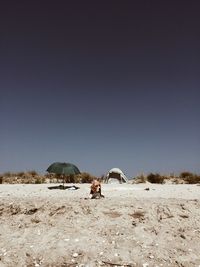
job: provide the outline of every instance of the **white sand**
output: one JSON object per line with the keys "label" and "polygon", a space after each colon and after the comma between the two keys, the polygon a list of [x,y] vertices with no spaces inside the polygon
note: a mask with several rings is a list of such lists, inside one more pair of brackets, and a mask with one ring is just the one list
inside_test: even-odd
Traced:
{"label": "white sand", "polygon": [[122,185],[103,185],[102,192],[106,197],[99,200],[86,199],[89,195],[89,184],[76,185],[81,188],[77,190],[49,190],[47,184],[41,185],[0,185],[0,266],[29,266],[116,266],[133,266],[152,267],[161,266],[200,267],[200,186],[194,185],[156,185],[148,184],[132,185],[128,184]]}

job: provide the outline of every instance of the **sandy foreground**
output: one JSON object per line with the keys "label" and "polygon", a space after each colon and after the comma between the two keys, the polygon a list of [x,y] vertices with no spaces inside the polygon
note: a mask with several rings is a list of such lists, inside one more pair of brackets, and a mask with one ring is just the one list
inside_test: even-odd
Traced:
{"label": "sandy foreground", "polygon": [[152,267],[161,266],[200,267],[200,186],[194,185],[160,185],[144,184],[136,185],[126,184],[122,185],[116,184],[103,184],[102,189],[105,198],[99,199],[89,199],[89,184],[75,185],[81,188],[77,190],[49,190],[48,186],[53,184],[43,184],[41,185],[0,185],[0,266],[29,266],[77,266],[81,267],[104,266],[131,266]]}

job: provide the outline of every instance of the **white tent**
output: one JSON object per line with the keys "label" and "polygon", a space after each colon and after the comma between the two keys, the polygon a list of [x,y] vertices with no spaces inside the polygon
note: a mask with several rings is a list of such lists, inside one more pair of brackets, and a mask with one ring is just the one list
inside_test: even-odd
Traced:
{"label": "white tent", "polygon": [[115,182],[124,183],[128,182],[128,179],[127,178],[122,171],[118,168],[113,168],[107,173],[105,181],[107,183]]}

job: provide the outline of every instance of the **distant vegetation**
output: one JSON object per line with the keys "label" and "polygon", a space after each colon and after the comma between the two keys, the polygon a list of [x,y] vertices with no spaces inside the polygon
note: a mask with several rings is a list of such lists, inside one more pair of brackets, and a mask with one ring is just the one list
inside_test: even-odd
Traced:
{"label": "distant vegetation", "polygon": [[[59,183],[63,182],[63,178],[59,175],[51,174],[48,173],[44,175],[38,174],[36,171],[32,170],[24,172],[23,171],[15,173],[7,172],[0,174],[0,184],[31,184],[54,183]],[[142,174],[135,177],[129,182],[133,183],[145,183],[147,182],[161,184],[169,183],[176,184],[195,184],[200,183],[200,175],[185,171],[177,175],[174,174],[164,175],[157,173],[150,173],[146,175]],[[84,172],[78,175],[72,175],[64,177],[65,183],[91,183],[93,179],[99,178],[89,173]],[[100,179],[103,183],[105,177],[101,175]]]}
{"label": "distant vegetation", "polygon": [[195,174],[190,172],[183,172],[178,175],[171,174],[169,175],[163,175],[156,173],[151,173],[147,175],[142,174],[137,176],[132,180],[134,184],[135,183],[143,183],[147,182],[154,183],[162,184],[166,183],[179,184],[195,184],[200,183],[200,175]]}
{"label": "distant vegetation", "polygon": [[[0,184],[32,184],[53,183],[59,183],[63,182],[63,177],[59,176],[61,175],[52,174],[46,173],[48,174],[42,175],[38,174],[36,171],[32,170],[31,171],[23,172],[19,172],[15,173],[7,172],[0,174]],[[65,183],[91,183],[93,179],[96,179],[97,177],[88,173],[84,172],[83,173],[76,175],[72,175],[64,177]]]}

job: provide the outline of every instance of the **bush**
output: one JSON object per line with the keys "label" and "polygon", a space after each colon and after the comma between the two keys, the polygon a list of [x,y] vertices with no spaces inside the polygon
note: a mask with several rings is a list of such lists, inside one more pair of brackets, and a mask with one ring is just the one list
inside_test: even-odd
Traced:
{"label": "bush", "polygon": [[147,177],[146,177],[142,174],[140,175],[139,175],[134,178],[133,179],[133,183],[137,184],[140,183],[146,183],[147,179]]}
{"label": "bush", "polygon": [[64,177],[65,182],[68,183],[76,183],[75,175],[71,175]]}
{"label": "bush", "polygon": [[165,177],[164,177],[157,173],[153,174],[154,173],[149,173],[151,174],[147,175],[147,181],[149,181],[151,183],[156,183],[163,184],[164,182]]}
{"label": "bush", "polygon": [[38,175],[38,173],[34,170],[30,170],[32,171],[28,171],[29,174],[33,176],[33,177]]}
{"label": "bush", "polygon": [[179,177],[183,179],[187,184],[193,184],[200,183],[200,176],[196,174],[194,174],[190,172],[185,171],[185,172],[180,173]]}
{"label": "bush", "polygon": [[192,177],[195,175],[190,172],[185,171],[185,172],[180,173],[179,177],[181,178],[185,178]]}
{"label": "bush", "polygon": [[16,176],[21,177],[22,177],[26,174],[24,172],[20,172],[16,174]]}
{"label": "bush", "polygon": [[98,179],[96,177],[91,175],[92,174],[86,173],[81,173],[80,177],[81,179],[81,183],[91,183],[94,179]]}
{"label": "bush", "polygon": [[200,183],[200,176],[196,175],[191,175],[193,176],[189,176],[185,178],[184,177],[185,182],[189,184],[195,184]]}
{"label": "bush", "polygon": [[6,172],[2,175],[5,177],[11,177],[12,176],[11,172]]}
{"label": "bush", "polygon": [[45,178],[40,176],[38,176],[35,181],[35,184],[40,184],[45,183]]}

